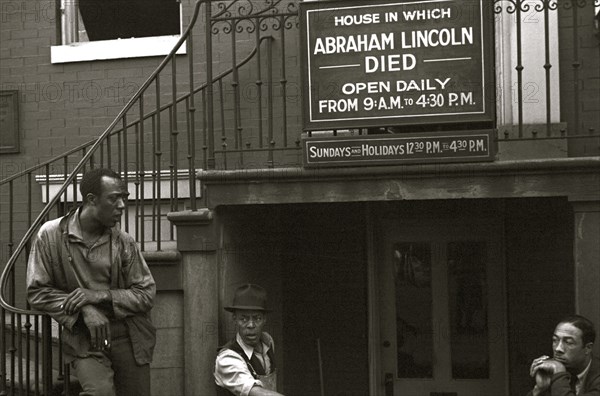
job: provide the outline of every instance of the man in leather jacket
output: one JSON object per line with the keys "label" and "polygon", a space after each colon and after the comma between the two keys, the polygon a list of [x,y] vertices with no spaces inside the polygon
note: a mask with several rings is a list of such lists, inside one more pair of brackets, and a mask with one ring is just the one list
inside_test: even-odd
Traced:
{"label": "man in leather jacket", "polygon": [[63,349],[66,363],[70,363],[86,395],[113,396],[150,396],[150,364],[155,343],[155,330],[149,317],[156,291],[154,279],[134,239],[117,227],[128,197],[127,187],[118,174],[109,169],[98,168],[86,172],[79,185],[84,204],[65,216],[43,224],[33,244],[28,263],[27,282],[27,295],[32,308],[47,313],[63,326]]}

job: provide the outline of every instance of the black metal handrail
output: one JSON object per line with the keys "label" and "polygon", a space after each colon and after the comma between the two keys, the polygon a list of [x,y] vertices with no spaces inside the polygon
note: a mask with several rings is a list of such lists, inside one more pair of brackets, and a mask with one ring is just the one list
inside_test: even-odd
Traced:
{"label": "black metal handrail", "polygon": [[[119,121],[126,120],[126,113],[138,102],[143,104],[143,96],[153,81],[158,81],[158,75],[174,57],[178,50],[189,37],[188,45],[191,49],[191,31],[197,19],[202,1],[197,1],[190,22],[175,46],[133,96],[99,137],[92,141],[74,148],[57,157],[2,180],[0,186],[9,185],[9,252],[10,256],[0,276],[1,335],[0,362],[0,371],[1,377],[0,394],[4,395],[9,394],[49,394],[53,388],[52,355],[53,338],[51,318],[41,312],[17,307],[15,299],[15,263],[30,244],[35,232],[68,189],[96,152],[100,149],[101,161],[103,156],[102,149],[103,144],[110,150],[111,145],[106,143],[112,135],[121,132],[113,130]],[[50,199],[48,187],[46,191],[48,202],[35,219],[31,222],[32,214],[31,186],[33,172],[45,168],[48,180],[50,167],[56,161],[64,161],[65,180],[54,196]],[[14,181],[26,176],[28,184],[28,223],[29,227],[14,251],[12,250],[13,228],[13,193]],[[63,366],[59,340],[58,367],[58,380],[63,380],[64,394],[69,395],[70,385],[69,366]],[[68,157],[82,150],[84,151],[82,157],[71,173],[67,174]],[[143,106],[140,106],[140,120],[134,126],[143,125],[144,119]],[[6,291],[10,291],[10,298],[5,297]],[[107,161],[110,161],[110,153],[107,153]],[[60,326],[57,334],[60,339]],[[124,130],[128,129],[125,121]]]}
{"label": "black metal handrail", "polygon": [[[161,251],[161,203],[168,199],[170,206],[169,211],[179,210],[181,201],[176,180],[179,173],[178,146],[177,138],[180,126],[177,118],[179,105],[185,104],[187,132],[187,160],[188,168],[185,172],[189,185],[189,202],[192,209],[196,210],[196,154],[195,95],[201,94],[204,114],[204,165],[207,161],[206,148],[207,135],[213,135],[211,126],[209,133],[206,123],[207,113],[212,113],[212,103],[206,103],[207,92],[212,91],[212,85],[217,84],[222,88],[224,78],[233,74],[255,57],[262,43],[273,39],[268,35],[261,35],[243,57],[228,69],[213,76],[211,55],[207,57],[207,79],[199,84],[194,84],[193,31],[202,5],[206,4],[206,33],[211,34],[210,0],[200,0],[195,3],[189,24],[173,48],[104,130],[98,138],[72,148],[60,155],[0,180],[0,187],[8,188],[9,203],[8,224],[8,260],[0,276],[0,298],[2,339],[0,343],[0,395],[18,392],[48,393],[52,385],[52,347],[55,337],[60,338],[61,327],[53,337],[51,317],[31,309],[21,301],[17,305],[16,290],[24,290],[16,287],[16,268],[27,268],[16,264],[27,260],[32,239],[40,225],[49,218],[52,210],[56,208],[59,216],[67,212],[70,194],[72,194],[72,206],[76,205],[78,175],[84,172],[87,166],[95,167],[97,162],[102,166],[106,163],[111,167],[113,155],[118,156],[117,164],[125,182],[133,181],[135,185],[135,205],[136,239],[144,251],[145,232],[144,227],[145,216],[152,217],[152,237],[156,242],[156,249]],[[27,229],[17,245],[13,250],[14,229],[14,206],[21,203],[14,199],[15,182],[22,179],[27,180]],[[177,77],[176,54],[185,41],[187,43],[189,90],[177,93]],[[32,181],[35,176],[45,184],[46,203],[33,221]],[[161,159],[162,154],[161,144],[168,140],[170,152],[168,168],[170,191],[163,196],[160,186],[162,168]],[[161,104],[161,74],[171,63],[172,99]],[[145,129],[150,122],[153,165],[145,167]],[[68,395],[69,368],[62,365],[62,355],[58,352],[58,379],[64,381],[64,392]],[[50,169],[62,166],[62,172],[53,173],[61,177],[60,185],[50,197]],[[152,85],[156,86],[155,107],[147,110],[144,96],[152,92]],[[140,201],[149,197],[153,200],[152,213],[148,215],[140,208]],[[163,113],[167,113],[169,135],[165,140],[161,135]],[[134,157],[136,171],[130,172],[128,155]],[[144,192],[144,181],[151,179],[151,193]],[[209,44],[211,37],[206,37],[207,52],[212,51]],[[68,162],[77,159],[76,165],[70,170]],[[126,139],[134,133],[135,145]],[[127,117],[130,113],[140,109],[136,117]],[[125,228],[128,229],[128,216],[125,212]],[[32,351],[36,354],[32,363],[28,358],[33,358]],[[236,77],[231,85],[239,84]],[[172,225],[169,236],[173,239]],[[30,369],[35,369],[35,374],[30,374]],[[60,340],[56,346],[61,350]]]}
{"label": "black metal handrail", "polygon": [[[15,174],[0,180],[0,186],[7,184],[13,181],[40,170],[57,162],[63,160],[63,158],[77,153],[86,150],[101,138],[96,138],[70,149],[63,153],[48,160],[41,162]],[[205,82],[194,89],[193,93],[187,93],[180,95],[176,101],[178,103],[185,101],[193,94],[199,93],[207,87],[207,83]],[[125,126],[114,130],[109,135],[117,135],[125,129],[133,127],[142,120],[138,119],[130,122]],[[257,50],[255,46],[251,51],[237,66],[238,68],[243,66],[249,62],[256,54]],[[159,111],[163,111],[168,109],[171,105],[163,105],[160,109],[150,111],[144,115],[143,120],[147,120],[156,115]],[[232,73],[233,68],[219,74],[213,79],[213,83],[216,83]],[[262,40],[268,39],[270,37],[264,36]]]}
{"label": "black metal handrail", "polygon": [[[37,311],[20,309],[9,304],[4,297],[2,291],[7,290],[9,281],[8,274],[11,272],[15,262],[30,241],[36,231],[67,189],[73,182],[78,174],[84,167],[103,142],[110,136],[113,129],[124,116],[143,95],[159,73],[163,70],[189,36],[196,21],[199,13],[200,7],[204,0],[197,1],[191,18],[190,23],[174,47],[123,108],[86,153],[68,176],[56,193],[48,202],[29,228],[12,254],[0,277],[0,306],[12,312],[19,313],[24,315],[31,314],[37,315],[42,313]],[[2,183],[7,183],[15,179],[47,165],[56,159],[42,164],[38,165],[16,175],[3,180]],[[69,153],[88,147],[83,145],[67,152]],[[57,158],[64,158],[64,154]]]}

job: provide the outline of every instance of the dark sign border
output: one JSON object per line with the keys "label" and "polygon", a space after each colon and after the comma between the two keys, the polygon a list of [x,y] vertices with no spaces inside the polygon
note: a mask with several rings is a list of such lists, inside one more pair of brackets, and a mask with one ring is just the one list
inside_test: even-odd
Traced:
{"label": "dark sign border", "polygon": [[481,26],[483,38],[482,46],[483,70],[482,96],[485,106],[483,112],[454,114],[450,113],[431,115],[411,115],[358,117],[350,119],[310,120],[311,98],[311,82],[309,78],[307,25],[308,21],[307,12],[315,10],[327,11],[333,8],[348,8],[373,5],[400,5],[407,4],[412,5],[423,3],[445,2],[444,0],[402,1],[370,0],[323,0],[319,1],[299,2],[300,16],[300,52],[302,84],[301,83],[303,122],[303,129],[307,131],[316,130],[345,129],[400,125],[446,124],[462,122],[495,122],[495,89],[493,55],[494,48],[493,33],[493,24],[488,23],[493,20],[493,5],[490,0],[478,0],[481,8]]}
{"label": "dark sign border", "polygon": [[[497,150],[495,140],[496,130],[473,130],[469,131],[453,131],[430,133],[398,134],[388,135],[373,135],[314,137],[306,137],[302,140],[303,158],[303,163],[306,168],[376,165],[388,165],[424,163],[486,162],[494,161]],[[320,146],[324,148],[336,146],[344,149],[353,145],[371,142],[395,144],[401,144],[423,142],[434,142],[450,138],[456,140],[466,140],[476,138],[484,138],[488,150],[478,154],[461,155],[461,153],[442,157],[433,155],[422,155],[418,157],[406,158],[381,158],[361,157],[344,160],[335,159],[330,161],[326,160],[311,161],[309,154],[310,148]]]}

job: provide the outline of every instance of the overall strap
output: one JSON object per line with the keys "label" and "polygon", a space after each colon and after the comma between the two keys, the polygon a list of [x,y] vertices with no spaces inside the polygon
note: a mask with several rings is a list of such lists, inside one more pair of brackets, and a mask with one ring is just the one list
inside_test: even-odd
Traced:
{"label": "overall strap", "polygon": [[[235,339],[224,346],[223,349],[230,349],[239,354],[244,360],[248,366],[249,369],[254,378],[257,379],[258,378],[258,374],[252,365],[250,361],[240,345],[239,345]],[[275,362],[275,358],[273,349],[272,344],[267,351],[267,355],[270,361],[270,372],[274,372],[276,367]],[[266,370],[266,367],[263,368]]]}
{"label": "overall strap", "polygon": [[275,358],[272,345],[267,352],[267,356],[269,357],[270,362],[271,372],[274,372],[276,367],[275,362]]}
{"label": "overall strap", "polygon": [[258,379],[258,374],[252,365],[250,361],[245,353],[242,348],[236,340],[235,339],[228,343],[225,348],[229,349],[235,352],[243,358],[243,359],[246,363],[250,372],[255,379]]}

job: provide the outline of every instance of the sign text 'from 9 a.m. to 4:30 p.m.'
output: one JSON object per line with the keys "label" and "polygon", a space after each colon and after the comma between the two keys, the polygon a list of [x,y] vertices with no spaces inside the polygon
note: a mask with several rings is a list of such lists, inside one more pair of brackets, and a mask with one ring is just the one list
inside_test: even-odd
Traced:
{"label": "sign text 'from 9 a.m. to 4:30 p.m.'", "polygon": [[488,121],[492,116],[491,93],[489,57],[491,45],[490,32],[485,20],[481,0],[463,0],[402,2],[349,0],[342,2],[313,2],[301,3],[304,77],[304,125],[307,130],[347,127],[419,123],[442,121]]}

